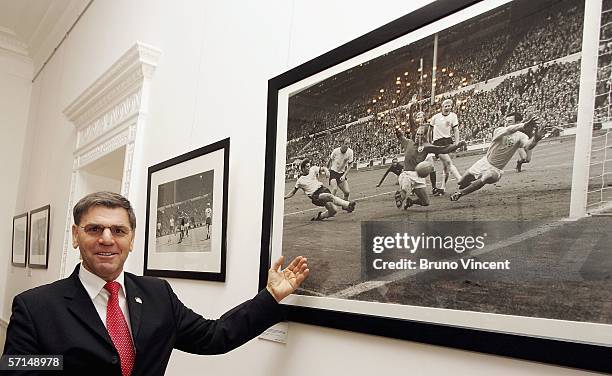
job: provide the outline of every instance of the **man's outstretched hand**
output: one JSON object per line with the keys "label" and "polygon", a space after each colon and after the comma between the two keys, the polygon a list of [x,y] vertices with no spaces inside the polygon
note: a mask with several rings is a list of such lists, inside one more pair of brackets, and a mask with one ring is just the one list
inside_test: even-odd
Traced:
{"label": "man's outstretched hand", "polygon": [[531,114],[524,122],[524,126],[534,126],[534,127],[538,125],[539,117],[539,116]]}
{"label": "man's outstretched hand", "polygon": [[274,262],[269,270],[267,284],[266,288],[278,302],[295,291],[307,277],[309,275],[309,271],[306,258],[301,256],[296,257],[285,269],[280,270],[284,260],[284,256],[282,256],[275,262]]}

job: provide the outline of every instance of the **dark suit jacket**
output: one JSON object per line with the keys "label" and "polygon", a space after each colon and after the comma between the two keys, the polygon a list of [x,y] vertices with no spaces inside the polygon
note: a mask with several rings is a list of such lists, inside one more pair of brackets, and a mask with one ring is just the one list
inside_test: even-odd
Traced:
{"label": "dark suit jacket", "polygon": [[[136,354],[133,375],[163,375],[173,348],[195,354],[219,354],[227,352],[245,343],[282,319],[283,310],[267,290],[263,290],[254,298],[236,307],[217,320],[207,320],[183,305],[174,293],[166,280],[149,277],[141,277],[125,272],[125,281],[127,300]],[[64,355],[64,374],[95,375],[121,375],[118,353],[114,347],[106,329],[78,276],[78,266],[70,277],[19,294],[13,299],[12,314],[7,332],[4,354],[27,354]],[[137,296],[142,303],[136,301]]]}

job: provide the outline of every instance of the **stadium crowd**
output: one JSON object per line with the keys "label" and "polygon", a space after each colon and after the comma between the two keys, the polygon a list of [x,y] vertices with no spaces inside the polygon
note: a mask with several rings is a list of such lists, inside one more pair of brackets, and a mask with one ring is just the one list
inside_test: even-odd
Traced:
{"label": "stadium crowd", "polygon": [[[185,224],[189,223],[189,228],[201,227],[205,221],[204,209],[206,205],[207,200],[203,198],[195,198],[197,199],[188,200],[180,203],[167,206],[157,210],[157,220],[161,225],[161,233],[158,233],[157,236],[164,236],[178,231],[183,220]],[[174,228],[172,231],[170,224],[170,218],[173,218],[174,224]]]}
{"label": "stadium crowd", "polygon": [[507,78],[492,90],[476,92],[470,91],[450,98],[455,101],[455,108],[460,120],[460,137],[465,140],[478,139],[491,140],[493,129],[502,123],[504,113],[510,109],[524,114],[533,113],[539,116],[541,124],[562,128],[570,126],[576,122],[579,79],[579,61],[572,62],[544,64],[528,71],[524,74]]}
{"label": "stadium crowd", "polygon": [[584,6],[574,1],[560,2],[560,9],[556,7],[537,13],[518,25],[511,35],[518,42],[503,66],[498,75],[502,75],[553,60],[563,56],[579,52],[581,48],[582,30],[582,21],[584,17]]}
{"label": "stadium crowd", "polygon": [[[475,139],[490,140],[494,129],[502,124],[505,113],[509,110],[537,114],[542,124],[563,128],[573,125],[576,121],[579,77],[579,60],[569,62],[560,62],[541,65],[521,75],[509,77],[492,89],[475,92],[473,89],[452,95],[438,97],[432,106],[428,100],[420,104],[428,119],[439,111],[439,106],[442,100],[449,98],[454,102],[453,111],[457,113],[460,121],[460,137],[464,140],[471,140]],[[399,154],[400,150],[393,131],[397,125],[408,129],[408,117],[406,106],[373,118],[369,121],[354,125],[336,133],[329,133],[315,139],[300,154],[311,157],[316,164],[325,165],[332,150],[338,146],[338,140],[349,136],[351,140],[350,146],[355,154],[356,161],[366,161],[377,158]]]}
{"label": "stadium crowd", "polygon": [[496,63],[507,42],[508,35],[497,35],[492,35],[470,40],[464,40],[459,44],[454,47],[441,51],[441,58],[438,63],[441,68],[436,73],[436,92],[440,93],[444,93],[458,89],[490,78]]}
{"label": "stadium crowd", "polygon": [[[566,0],[528,16],[529,22],[522,22],[517,25],[496,25],[473,36],[465,36],[461,43],[444,43],[439,51],[436,76],[436,99],[434,105],[430,102],[432,61],[424,59],[421,73],[419,59],[414,58],[406,62],[382,82],[373,83],[361,96],[346,104],[335,103],[296,119],[292,119],[290,102],[288,140],[302,138],[288,143],[286,160],[291,164],[298,155],[312,157],[314,164],[325,165],[332,150],[338,146],[338,140],[348,136],[357,162],[395,155],[400,152],[394,132],[395,126],[407,127],[408,117],[406,106],[415,93],[420,99],[418,107],[429,118],[439,111],[441,100],[451,98],[460,123],[460,137],[465,140],[490,140],[494,129],[502,123],[504,113],[510,108],[523,112],[533,112],[539,116],[542,123],[562,129],[576,122],[580,61],[569,56],[581,49],[582,9],[576,0]],[[341,128],[353,120],[369,120]],[[604,34],[612,37],[612,26]],[[612,22],[612,16],[604,16],[606,22]],[[609,52],[612,48],[611,43],[603,47]],[[605,79],[599,85],[609,85]],[[608,65],[611,59],[606,57]]]}
{"label": "stadium crowd", "polygon": [[601,123],[605,121],[609,121],[612,117],[612,111],[610,105],[612,86],[612,0],[604,0],[602,6],[602,11],[599,53],[597,82],[595,104],[595,118],[596,122]]}
{"label": "stadium crowd", "polygon": [[291,156],[296,157],[300,155],[302,150],[312,141],[312,138],[308,136],[304,136],[297,139],[290,140],[287,144],[286,152],[288,157]]}

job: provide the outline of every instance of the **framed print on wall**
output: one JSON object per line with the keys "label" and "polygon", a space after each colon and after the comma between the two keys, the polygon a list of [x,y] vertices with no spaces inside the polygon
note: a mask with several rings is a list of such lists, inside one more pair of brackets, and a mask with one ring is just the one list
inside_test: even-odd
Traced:
{"label": "framed print on wall", "polygon": [[439,0],[270,80],[269,84],[264,204],[259,288],[264,288],[270,261],[283,254],[289,260],[298,255],[306,256],[312,273],[297,292],[285,300],[290,320],[354,331],[598,371],[612,372],[612,255],[612,104],[612,2],[605,0],[482,0]]}
{"label": "framed print on wall", "polygon": [[144,275],[217,281],[225,281],[227,204],[229,157],[229,138],[228,138],[149,167],[148,172],[147,197],[147,215],[145,227],[145,252]]}
{"label": "framed print on wall", "polygon": [[40,208],[30,211],[29,237],[28,258],[28,266],[31,268],[48,268],[49,252],[49,239],[50,217],[50,205],[47,205]]}
{"label": "framed print on wall", "polygon": [[12,265],[25,267],[26,265],[27,252],[28,220],[28,212],[21,214],[13,217],[12,244]]}

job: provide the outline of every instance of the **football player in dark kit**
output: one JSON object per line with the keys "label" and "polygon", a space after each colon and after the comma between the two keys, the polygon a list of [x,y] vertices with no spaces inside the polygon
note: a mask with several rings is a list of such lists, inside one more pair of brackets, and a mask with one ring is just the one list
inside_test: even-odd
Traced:
{"label": "football player in dark kit", "polygon": [[[376,186],[376,187],[380,187],[383,182],[387,176],[390,172],[394,174],[398,177],[402,173],[403,169],[403,166],[399,163],[397,158],[392,158],[392,163],[387,170],[383,176],[380,181]],[[395,185],[399,184],[397,181]]]}
{"label": "football player in dark kit", "polygon": [[[429,206],[429,199],[426,190],[426,185],[424,177],[429,174],[419,176],[417,172],[417,165],[426,160],[428,153],[444,154],[452,152],[465,145],[464,141],[452,145],[442,146],[436,146],[427,142],[427,136],[428,124],[424,123],[416,130],[414,140],[406,137],[400,128],[396,128],[396,135],[405,153],[404,160],[404,169],[398,178],[400,189],[396,192],[394,197],[396,206],[400,209],[404,204],[404,210],[414,205]],[[408,195],[412,192],[416,193],[417,199],[411,199]]]}

